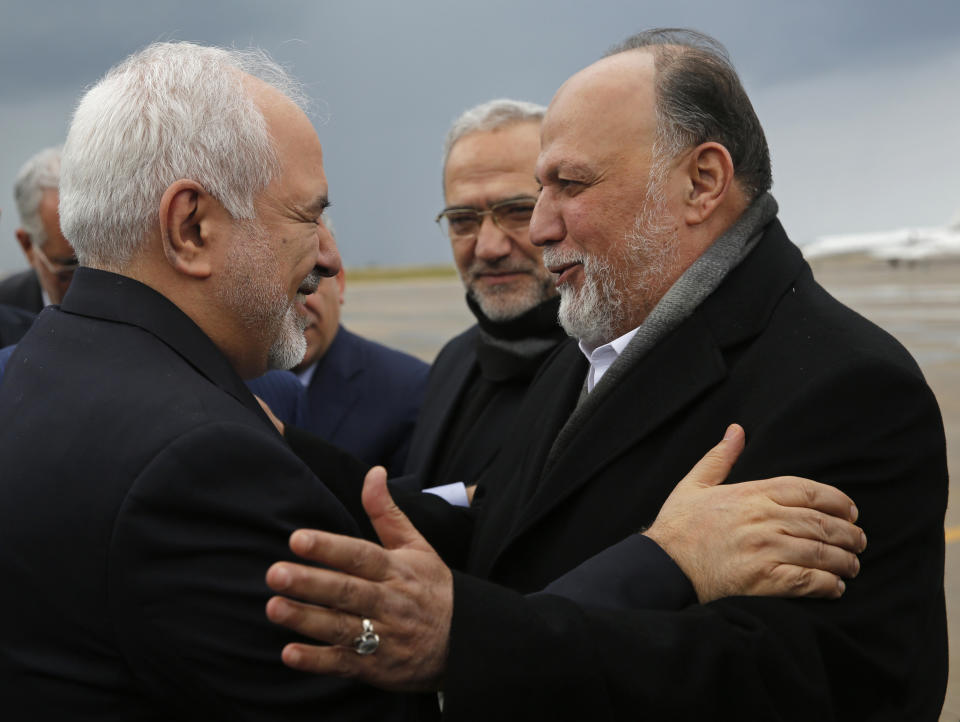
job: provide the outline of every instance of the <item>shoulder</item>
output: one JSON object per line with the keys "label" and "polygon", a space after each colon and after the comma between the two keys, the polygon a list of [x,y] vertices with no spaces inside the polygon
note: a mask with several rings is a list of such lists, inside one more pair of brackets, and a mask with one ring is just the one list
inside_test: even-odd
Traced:
{"label": "shoulder", "polygon": [[[34,271],[30,269],[14,274],[0,281],[0,303],[12,305],[29,309],[40,310],[38,306],[42,305],[39,282]],[[33,309],[34,305],[38,308]]]}
{"label": "shoulder", "polygon": [[14,289],[20,289],[28,287],[33,283],[38,283],[35,273],[30,268],[10,275],[0,280],[0,292],[7,292]]}
{"label": "shoulder", "polygon": [[772,342],[780,344],[792,354],[825,371],[836,370],[850,366],[897,369],[912,376],[920,376],[920,369],[910,354],[897,339],[888,332],[843,304],[816,282],[809,270],[805,270],[784,295],[771,317],[768,334]]}
{"label": "shoulder", "polygon": [[29,329],[37,315],[21,308],[0,303],[0,346],[6,346],[17,342]]}

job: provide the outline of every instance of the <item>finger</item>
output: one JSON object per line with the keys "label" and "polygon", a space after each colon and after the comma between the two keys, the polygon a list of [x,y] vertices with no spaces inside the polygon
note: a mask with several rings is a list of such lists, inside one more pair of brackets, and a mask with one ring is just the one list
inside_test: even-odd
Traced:
{"label": "finger", "polygon": [[294,669],[310,673],[345,678],[355,678],[359,676],[366,662],[373,658],[358,655],[351,649],[341,646],[322,647],[308,644],[291,643],[285,646],[282,652],[282,659],[285,665]]}
{"label": "finger", "polygon": [[266,611],[268,619],[275,624],[281,625],[302,635],[326,644],[350,646],[362,631],[361,617],[356,615],[299,602],[282,597],[273,597],[267,602]]}
{"label": "finger", "polygon": [[369,470],[365,478],[361,499],[364,508],[381,542],[386,549],[413,548],[432,551],[432,548],[393,501],[386,484],[386,470],[379,465]]}
{"label": "finger", "polygon": [[376,585],[359,578],[331,570],[280,562],[271,566],[267,573],[266,580],[268,585],[273,591],[302,600],[359,614],[379,609],[379,604],[382,596]]}
{"label": "finger", "polygon": [[384,549],[377,544],[359,539],[317,530],[300,529],[292,533],[289,544],[292,551],[302,558],[366,579],[378,581],[386,579],[389,566],[389,559]]}
{"label": "finger", "polygon": [[819,541],[784,536],[768,551],[779,563],[827,572],[839,577],[850,578],[856,577],[860,569],[859,559],[856,555],[842,548]]}
{"label": "finger", "polygon": [[771,499],[784,506],[808,507],[855,523],[858,516],[858,511],[852,499],[844,493],[834,487],[801,477],[786,476],[763,480],[766,493]]}
{"label": "finger", "polygon": [[744,447],[745,441],[744,430],[737,424],[731,424],[727,429],[722,441],[710,450],[691,470],[679,484],[696,485],[704,487],[718,485],[726,479],[731,469]]}
{"label": "finger", "polygon": [[755,591],[759,596],[770,596],[791,598],[806,597],[835,599],[840,597],[845,592],[846,586],[843,580],[831,573],[820,570],[788,565],[781,565],[773,571],[764,584]]}
{"label": "finger", "polygon": [[787,515],[778,520],[786,534],[793,536],[826,543],[856,554],[861,553],[866,547],[866,536],[861,528],[843,519],[816,510],[799,507],[780,507]]}

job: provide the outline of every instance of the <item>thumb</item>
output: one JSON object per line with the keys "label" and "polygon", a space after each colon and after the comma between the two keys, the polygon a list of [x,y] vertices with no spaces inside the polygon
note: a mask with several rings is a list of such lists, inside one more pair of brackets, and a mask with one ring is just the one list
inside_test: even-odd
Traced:
{"label": "thumb", "polygon": [[678,485],[693,485],[701,487],[717,486],[725,480],[744,447],[745,443],[745,436],[743,428],[737,424],[731,424],[727,429],[722,441],[710,450],[691,470]]}
{"label": "thumb", "polygon": [[365,478],[361,496],[362,504],[384,548],[388,549],[409,548],[432,550],[430,546],[392,499],[386,484],[387,476],[385,468],[381,466],[375,466],[368,471]]}

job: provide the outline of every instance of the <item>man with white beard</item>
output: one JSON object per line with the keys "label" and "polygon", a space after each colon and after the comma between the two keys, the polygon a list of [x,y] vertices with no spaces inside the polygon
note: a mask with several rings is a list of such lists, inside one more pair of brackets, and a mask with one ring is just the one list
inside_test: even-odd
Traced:
{"label": "man with white beard", "polygon": [[[945,693],[947,665],[943,564],[947,476],[943,428],[935,399],[915,363],[892,337],[843,306],[822,289],[776,219],[769,155],[762,128],[722,45],[695,31],[655,30],[638,34],[564,83],[543,120],[537,175],[542,186],[529,228],[558,284],[563,327],[579,338],[556,352],[535,380],[495,466],[484,476],[488,496],[469,534],[464,566],[474,577],[448,570],[427,542],[409,523],[390,500],[381,471],[368,474],[363,502],[386,548],[307,529],[292,535],[291,546],[300,556],[341,571],[278,563],[267,576],[278,596],[266,607],[269,617],[331,646],[289,645],[283,661],[299,669],[363,679],[387,688],[432,685],[443,689],[446,719],[935,720]],[[661,541],[683,483],[668,497],[695,449],[707,446],[733,420],[743,425],[749,442],[729,474],[733,483],[789,470],[836,486],[854,499],[870,543],[862,555],[862,569],[796,575],[844,595],[834,601],[734,596],[722,580],[731,567],[705,555],[746,532],[744,527],[718,531],[713,522],[730,509],[759,509],[744,497],[717,504],[682,535],[683,542],[710,541],[706,549],[664,545],[697,592],[668,611],[613,608],[648,540]],[[584,588],[550,585],[545,593],[526,597],[595,553],[591,564],[608,572],[604,585]],[[381,636],[382,654],[358,658],[349,646],[362,621]],[[748,494],[751,482],[709,488]],[[743,441],[735,428],[717,453]]]}
{"label": "man with white beard", "polygon": [[298,103],[302,98],[292,78],[260,52],[160,43],[129,57],[86,93],[75,112],[63,153],[60,193],[61,224],[81,263],[59,308],[46,309],[15,350],[0,389],[0,418],[13,420],[0,433],[0,567],[6,583],[0,626],[0,691],[7,720],[229,719],[233,720],[404,719],[406,699],[328,677],[309,679],[276,663],[276,649],[291,637],[263,618],[265,568],[285,549],[284,540],[296,527],[314,523],[347,534],[359,534],[358,526],[320,480],[293,455],[241,380],[299,362],[305,350],[303,299],[340,268],[339,254],[324,222],[328,191],[319,139]]}

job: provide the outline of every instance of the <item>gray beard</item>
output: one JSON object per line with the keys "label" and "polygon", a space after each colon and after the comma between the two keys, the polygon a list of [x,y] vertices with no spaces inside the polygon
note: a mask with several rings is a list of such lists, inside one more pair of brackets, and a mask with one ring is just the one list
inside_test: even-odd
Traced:
{"label": "gray beard", "polygon": [[225,282],[218,287],[217,295],[222,304],[233,311],[253,338],[272,339],[268,350],[267,369],[290,369],[300,363],[306,352],[307,345],[303,332],[309,320],[297,313],[282,286],[274,281],[279,275],[276,255],[260,225],[254,221],[239,221],[238,230],[244,237],[234,245],[228,259]]}
{"label": "gray beard", "polygon": [[580,261],[583,265],[583,284],[578,291],[565,284],[559,285],[560,298],[559,321],[566,332],[592,349],[614,340],[641,323],[666,290],[665,286],[677,264],[678,235],[666,210],[665,198],[654,176],[649,185],[641,212],[635,218],[633,229],[624,237],[623,242],[603,255],[587,255],[577,251],[562,251],[548,246],[544,251],[544,263],[550,267]]}
{"label": "gray beard", "polygon": [[304,332],[309,320],[297,313],[294,307],[290,305],[282,320],[280,332],[268,351],[267,364],[268,369],[290,370],[300,364],[308,350]]}
{"label": "gray beard", "polygon": [[[471,285],[469,278],[483,270],[498,267],[495,265],[475,263],[460,275],[468,293],[479,306],[485,316],[492,321],[507,321],[518,317],[543,302],[552,297],[555,293],[552,275],[541,269],[545,275],[532,275],[530,281],[517,288],[491,287],[481,294]],[[507,271],[507,266],[501,266],[498,270]],[[516,270],[527,270],[525,267]]]}

